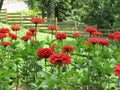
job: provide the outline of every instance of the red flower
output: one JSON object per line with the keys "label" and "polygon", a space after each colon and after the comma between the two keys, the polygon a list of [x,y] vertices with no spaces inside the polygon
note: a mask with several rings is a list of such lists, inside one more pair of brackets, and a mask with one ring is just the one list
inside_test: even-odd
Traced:
{"label": "red flower", "polygon": [[61,33],[59,32],[55,34],[55,36],[57,40],[61,40],[66,39],[67,35],[65,33]]}
{"label": "red flower", "polygon": [[34,17],[30,19],[31,22],[37,24],[42,24],[43,23],[43,19],[41,18],[36,18]]}
{"label": "red flower", "polygon": [[9,29],[7,28],[0,28],[0,33],[9,33]]}
{"label": "red flower", "polygon": [[11,45],[11,42],[0,42],[0,45],[2,45],[6,47]]}
{"label": "red flower", "polygon": [[76,32],[75,32],[71,35],[74,37],[80,37],[80,34]]}
{"label": "red flower", "polygon": [[96,32],[98,30],[96,28],[91,26],[87,26],[85,29],[85,32],[90,32],[88,33]]}
{"label": "red flower", "polygon": [[48,30],[57,30],[57,27],[55,26],[48,26]]}
{"label": "red flower", "polygon": [[113,36],[115,40],[120,40],[120,32],[118,31],[117,31],[113,33],[114,35]]}
{"label": "red flower", "polygon": [[108,46],[109,42],[108,40],[100,39],[98,44],[104,46]]}
{"label": "red flower", "polygon": [[12,33],[9,33],[9,37],[13,40],[16,40],[17,39],[17,35]]}
{"label": "red flower", "polygon": [[93,34],[91,35],[96,36],[100,36],[102,33],[98,31],[96,31],[91,33]]}
{"label": "red flower", "polygon": [[95,44],[99,43],[100,39],[98,38],[89,38],[89,40],[88,38],[89,42],[93,43],[91,44]]}
{"label": "red flower", "polygon": [[49,47],[53,50],[53,52],[56,46],[56,44],[53,44]]}
{"label": "red flower", "polygon": [[85,45],[88,45],[93,44],[91,42],[87,41],[86,40]]}
{"label": "red flower", "polygon": [[36,52],[39,58],[49,58],[49,56],[53,54],[53,50],[50,48],[41,48],[36,51],[38,52]]}
{"label": "red flower", "polygon": [[29,28],[29,31],[33,32],[32,33],[36,31],[37,30],[33,27]]}
{"label": "red flower", "polygon": [[108,34],[108,38],[113,39],[114,39],[114,34],[112,33],[113,34]]}
{"label": "red flower", "polygon": [[31,31],[27,31],[26,34],[27,35],[29,36],[33,36],[33,33]]}
{"label": "red flower", "polygon": [[116,64],[118,65],[115,65],[114,70],[114,74],[120,77],[120,64]]}
{"label": "red flower", "polygon": [[18,25],[14,25],[10,28],[14,31],[19,31],[20,30],[20,26]]}
{"label": "red flower", "polygon": [[25,41],[28,41],[31,37],[32,36],[24,35],[26,36],[22,36],[21,39]]}
{"label": "red flower", "polygon": [[57,54],[52,54],[49,58],[49,62],[54,65],[56,66],[57,65],[61,65],[59,66],[70,64],[71,62],[71,57],[68,55],[64,53],[55,53]]}
{"label": "red flower", "polygon": [[0,33],[0,40],[2,38],[6,38],[8,36],[4,33]]}
{"label": "red flower", "polygon": [[69,52],[73,52],[74,50],[73,46],[62,46],[62,50],[63,52],[67,52],[68,53]]}

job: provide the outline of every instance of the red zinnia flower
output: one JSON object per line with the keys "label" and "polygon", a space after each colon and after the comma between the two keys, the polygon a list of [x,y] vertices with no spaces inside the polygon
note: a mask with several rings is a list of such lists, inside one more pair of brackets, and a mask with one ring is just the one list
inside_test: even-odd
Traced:
{"label": "red zinnia flower", "polygon": [[4,33],[0,33],[0,40],[2,38],[6,38],[8,36]]}
{"label": "red zinnia flower", "polygon": [[80,34],[76,32],[75,32],[71,35],[74,37],[80,37]]}
{"label": "red zinnia flower", "polygon": [[16,31],[20,30],[20,26],[18,25],[14,25],[10,28],[14,31]]}
{"label": "red zinnia flower", "polygon": [[114,74],[120,77],[120,64],[116,64],[118,65],[115,65],[114,70]]}
{"label": "red zinnia flower", "polygon": [[68,55],[64,53],[55,53],[57,54],[52,54],[49,58],[49,62],[54,65],[56,66],[57,65],[61,65],[59,66],[70,64],[71,62],[71,57]]}
{"label": "red zinnia flower", "polygon": [[108,34],[108,38],[113,39],[114,39],[114,34],[112,33],[113,34]]}
{"label": "red zinnia flower", "polygon": [[85,45],[88,45],[93,44],[91,42],[87,41],[86,40]]}
{"label": "red zinnia flower", "polygon": [[27,31],[26,34],[27,35],[29,36],[33,36],[33,33],[31,31]]}
{"label": "red zinnia flower", "polygon": [[36,52],[39,58],[49,58],[49,56],[53,54],[53,50],[50,48],[41,48],[36,51],[38,52]]}
{"label": "red zinnia flower", "polygon": [[9,33],[9,37],[13,40],[16,40],[17,39],[17,35],[12,33]]}
{"label": "red zinnia flower", "polygon": [[89,38],[89,40],[88,38],[89,42],[93,43],[91,44],[95,44],[99,43],[100,39],[98,38]]}
{"label": "red zinnia flower", "polygon": [[0,42],[0,45],[2,45],[6,47],[12,44],[10,43],[12,42]]}
{"label": "red zinnia flower", "polygon": [[62,46],[62,50],[63,52],[67,52],[68,53],[69,52],[73,52],[74,50],[73,46]]}
{"label": "red zinnia flower", "polygon": [[91,33],[93,34],[91,35],[96,36],[100,36],[102,33],[98,31],[96,31]]}
{"label": "red zinnia flower", "polygon": [[43,23],[43,19],[41,18],[36,18],[34,17],[30,19],[31,22],[37,24],[42,24]]}
{"label": "red zinnia flower", "polygon": [[87,26],[85,29],[85,32],[90,32],[88,33],[96,32],[98,30],[96,28],[91,26]]}
{"label": "red zinnia flower", "polygon": [[30,30],[28,31],[34,32],[37,30],[33,27],[32,27],[28,29]]}
{"label": "red zinnia flower", "polygon": [[100,39],[98,44],[102,45],[103,46],[108,46],[109,42],[108,40]]}
{"label": "red zinnia flower", "polygon": [[32,36],[24,35],[26,36],[22,36],[21,39],[25,41],[28,41],[31,37]]}
{"label": "red zinnia flower", "polygon": [[57,27],[55,26],[48,26],[48,30],[57,30]]}
{"label": "red zinnia flower", "polygon": [[9,33],[9,29],[7,28],[0,28],[0,33]]}
{"label": "red zinnia flower", "polygon": [[61,33],[59,32],[55,34],[55,36],[57,40],[61,40],[66,39],[67,35],[65,33]]}
{"label": "red zinnia flower", "polygon": [[114,39],[116,40],[120,40],[120,32],[118,31],[117,31],[113,33],[114,35]]}

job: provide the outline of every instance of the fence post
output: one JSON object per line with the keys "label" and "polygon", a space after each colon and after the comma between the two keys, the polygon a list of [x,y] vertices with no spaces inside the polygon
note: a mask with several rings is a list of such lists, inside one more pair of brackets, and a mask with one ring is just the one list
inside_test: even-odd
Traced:
{"label": "fence post", "polygon": [[[55,25],[58,29],[58,18],[56,16],[55,21]],[[57,33],[57,30],[56,31]]]}
{"label": "fence post", "polygon": [[7,9],[5,9],[5,21],[7,25],[8,23],[8,19],[7,21],[8,17]]}

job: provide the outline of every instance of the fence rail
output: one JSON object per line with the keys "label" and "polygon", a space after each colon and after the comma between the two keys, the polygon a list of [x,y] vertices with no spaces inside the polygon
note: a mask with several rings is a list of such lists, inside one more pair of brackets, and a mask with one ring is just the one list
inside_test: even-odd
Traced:
{"label": "fence rail", "polygon": [[[87,35],[84,31],[85,26],[81,26],[77,24],[78,23],[72,21],[66,22],[58,22],[57,18],[52,18],[54,19],[44,19],[44,24],[40,24],[39,27],[40,31],[45,31],[48,27],[50,25],[54,25],[58,27],[59,29],[58,31],[69,33],[72,33],[76,31],[76,32],[80,32],[82,36],[83,35]],[[18,24],[26,28],[33,27],[34,27],[34,24],[29,21],[31,17],[32,16],[26,16],[21,14],[23,13],[7,13],[7,10],[6,9],[2,9],[0,12],[0,22],[1,22],[12,25],[14,24]],[[115,30],[103,29],[105,30],[100,29],[101,32],[103,32],[103,35],[107,35],[107,34],[112,32]]]}

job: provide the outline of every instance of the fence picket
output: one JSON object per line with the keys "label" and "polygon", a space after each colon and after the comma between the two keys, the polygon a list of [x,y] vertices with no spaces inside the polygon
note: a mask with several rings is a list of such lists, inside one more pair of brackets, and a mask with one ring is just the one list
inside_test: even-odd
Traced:
{"label": "fence picket", "polygon": [[[57,31],[64,32],[68,33],[79,32],[83,35],[87,34],[85,33],[84,32],[84,27],[82,26],[78,26],[77,22],[70,21],[68,22],[58,22],[58,19],[56,18],[54,19],[44,19],[44,24],[39,25],[39,28],[40,30],[43,29],[43,31],[46,30],[49,25],[54,25],[59,28],[58,29]],[[0,21],[7,24],[12,24],[10,25],[14,24],[18,24],[26,28],[33,27],[34,27],[34,24],[29,21],[31,17],[32,16],[26,16],[21,14],[23,13],[8,13],[6,9],[2,9],[0,13]],[[103,32],[103,35],[105,35],[114,31],[115,30],[111,30],[106,29],[102,30],[99,30]]]}

